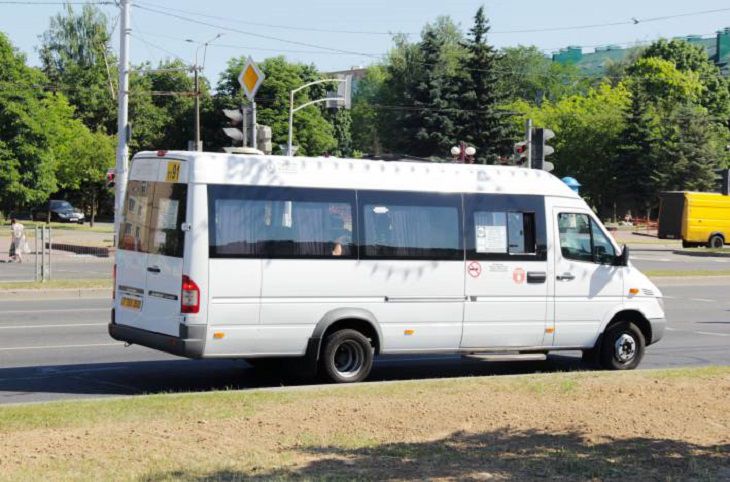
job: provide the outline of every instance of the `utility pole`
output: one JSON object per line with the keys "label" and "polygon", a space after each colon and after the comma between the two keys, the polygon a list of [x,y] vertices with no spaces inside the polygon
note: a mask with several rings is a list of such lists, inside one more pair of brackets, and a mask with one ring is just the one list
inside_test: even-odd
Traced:
{"label": "utility pole", "polygon": [[527,148],[526,156],[527,168],[530,169],[532,168],[532,119],[527,119],[525,123],[525,132],[526,150]]}
{"label": "utility pole", "polygon": [[197,151],[201,151],[200,115],[200,97],[199,74],[199,66],[197,64],[193,67],[194,71],[194,81],[195,97],[194,101],[195,115],[195,127],[194,131],[195,149]]}
{"label": "utility pole", "polygon": [[119,0],[121,10],[119,76],[118,109],[118,143],[116,159],[115,188],[115,236],[120,237],[120,223],[125,200],[128,174],[128,138],[130,134],[128,114],[129,79],[129,65],[130,33],[131,29],[130,14],[131,0]]}

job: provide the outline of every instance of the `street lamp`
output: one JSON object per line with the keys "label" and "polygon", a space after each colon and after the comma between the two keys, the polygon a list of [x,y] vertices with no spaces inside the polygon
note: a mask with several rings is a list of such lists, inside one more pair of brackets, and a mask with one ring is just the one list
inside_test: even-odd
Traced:
{"label": "street lamp", "polygon": [[453,146],[450,150],[452,157],[456,162],[461,163],[474,163],[474,157],[476,153],[476,148],[472,146],[468,146],[463,141],[457,146]]}
{"label": "street lamp", "polygon": [[[194,124],[195,148],[196,151],[201,151],[200,114],[200,97],[199,72],[204,68],[208,45],[209,45],[223,35],[222,33],[218,33],[215,37],[202,44],[199,44],[195,52],[195,61],[192,69],[194,73],[195,95],[194,104],[195,102],[195,126]],[[198,65],[198,55],[201,48],[204,48],[202,67]],[[194,43],[193,39],[186,39],[187,42]]]}
{"label": "street lamp", "polygon": [[[349,75],[344,78],[325,79],[311,82],[301,86],[294,90],[290,91],[289,128],[288,132],[287,153],[288,157],[294,155],[293,146],[293,117],[294,113],[304,108],[317,103],[332,101],[344,101],[345,108],[349,108],[351,91],[351,76]],[[342,96],[328,97],[307,102],[295,108],[294,107],[294,94],[308,87],[319,84],[334,82],[344,83],[345,88]]]}

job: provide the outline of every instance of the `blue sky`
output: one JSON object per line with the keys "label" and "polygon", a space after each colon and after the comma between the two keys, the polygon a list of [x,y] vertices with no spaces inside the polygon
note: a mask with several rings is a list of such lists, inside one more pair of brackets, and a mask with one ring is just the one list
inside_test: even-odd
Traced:
{"label": "blue sky", "polygon": [[[192,63],[197,45],[186,40],[202,43],[221,33],[225,34],[208,49],[205,70],[214,85],[228,58],[247,54],[258,60],[282,53],[290,60],[313,63],[322,71],[339,70],[372,63],[391,46],[391,39],[387,32],[407,32],[415,40],[423,25],[441,15],[448,15],[467,30],[479,5],[485,4],[494,33],[490,35],[490,42],[498,46],[533,44],[548,52],[570,45],[591,46],[651,41],[657,38],[694,34],[711,35],[718,29],[730,26],[730,11],[646,22],[640,20],[657,17],[730,7],[727,0],[698,0],[694,2],[681,2],[677,0],[617,0],[597,2],[582,0],[527,1],[439,0],[309,0],[250,1],[212,0],[205,2],[189,0],[133,0],[133,4],[167,13],[161,14],[139,8],[132,9],[132,59],[134,63],[149,60],[153,62],[177,56]],[[36,47],[39,43],[38,37],[48,26],[50,16],[61,9],[60,5],[28,6],[3,4],[0,0],[0,30],[7,34],[16,47],[27,54],[31,64],[37,65]],[[525,33],[507,33],[518,30],[631,22],[632,17],[641,21],[637,24]],[[117,16],[117,7],[102,6],[112,20]],[[194,24],[169,15],[192,18],[211,25]],[[366,32],[357,33],[306,31],[312,29]],[[117,49],[118,33],[116,29],[114,37]],[[202,17],[196,13],[217,18]]]}

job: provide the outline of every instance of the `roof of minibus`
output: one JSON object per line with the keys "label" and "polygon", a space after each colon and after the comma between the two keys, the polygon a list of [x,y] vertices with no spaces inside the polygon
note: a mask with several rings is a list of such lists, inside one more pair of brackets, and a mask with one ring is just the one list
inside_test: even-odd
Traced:
{"label": "roof of minibus", "polygon": [[[535,194],[574,198],[580,197],[556,177],[546,171],[503,166],[443,163],[388,161],[379,161],[330,157],[297,157],[178,151],[157,152],[145,151],[134,155],[134,161],[145,159],[145,163],[175,160],[184,161],[186,175],[188,183],[251,185],[380,190],[493,193],[500,194]],[[132,169],[131,178],[135,178],[136,169]]]}

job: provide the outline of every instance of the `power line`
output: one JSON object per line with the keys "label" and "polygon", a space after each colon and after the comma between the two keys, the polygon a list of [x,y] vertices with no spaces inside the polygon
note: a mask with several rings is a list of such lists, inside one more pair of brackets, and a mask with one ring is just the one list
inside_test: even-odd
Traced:
{"label": "power line", "polygon": [[490,31],[489,34],[506,34],[529,33],[579,30],[626,25],[637,25],[643,23],[647,23],[679,18],[712,14],[714,13],[729,12],[730,8],[716,9],[661,16],[641,19],[637,18],[631,18],[630,20],[605,23],[582,25],[525,29],[497,31]]}
{"label": "power line", "polygon": [[309,43],[284,39],[267,35],[254,33],[235,28],[224,26],[187,17],[170,12],[163,11],[141,5],[133,4],[135,8],[166,16],[176,18],[191,23],[202,25],[221,30],[224,30],[244,35],[276,41],[289,44],[302,46],[319,49],[325,51],[336,52],[361,56],[371,56],[370,54],[318,45]]}
{"label": "power line", "polygon": [[417,35],[411,32],[393,32],[377,31],[345,30],[305,27],[290,25],[272,24],[268,23],[254,22],[227,17],[221,16],[211,15],[199,12],[169,7],[169,6],[147,2],[141,3],[151,5],[171,11],[211,19],[237,23],[237,24],[293,31],[301,31],[325,33],[364,35],[376,35],[391,36],[401,33],[405,35]]}

